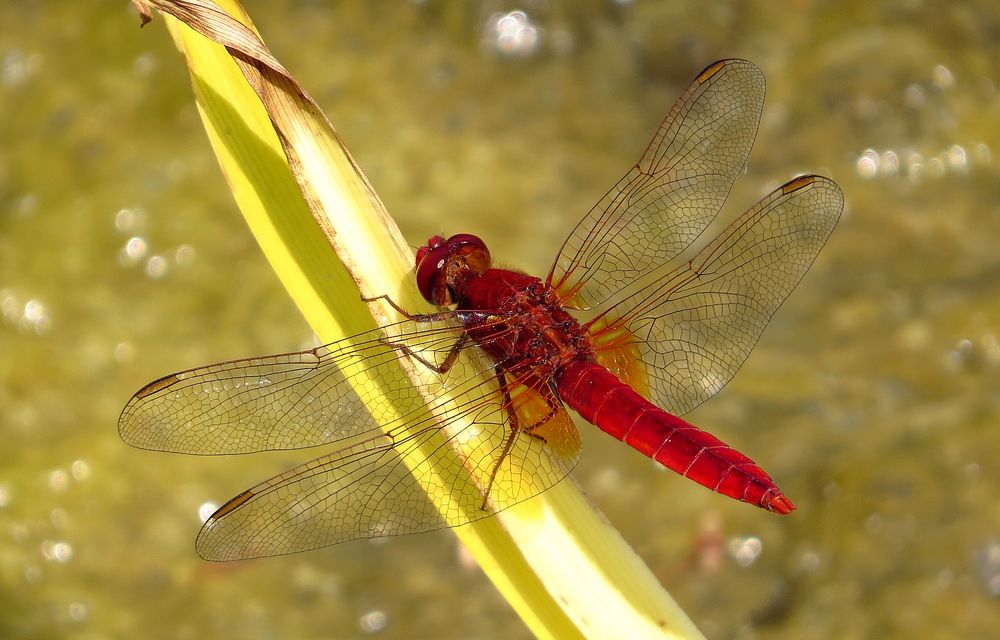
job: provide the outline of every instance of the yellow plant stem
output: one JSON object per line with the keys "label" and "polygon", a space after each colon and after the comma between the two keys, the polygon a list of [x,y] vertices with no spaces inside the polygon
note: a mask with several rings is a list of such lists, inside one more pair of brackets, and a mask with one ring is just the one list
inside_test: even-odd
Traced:
{"label": "yellow plant stem", "polygon": [[[134,0],[145,16],[151,6],[179,19],[167,19],[171,33],[187,60],[203,122],[240,210],[274,270],[318,336],[327,342],[377,326],[361,297],[388,294],[405,307],[419,308],[411,274],[413,257],[373,189],[318,107],[259,41],[248,17],[234,0],[219,3],[224,9],[207,0]],[[571,479],[498,515],[453,530],[536,636],[552,638],[630,638],[653,637],[702,638],[701,634],[602,515],[590,506]],[[392,314],[385,306],[373,309],[382,323]]]}

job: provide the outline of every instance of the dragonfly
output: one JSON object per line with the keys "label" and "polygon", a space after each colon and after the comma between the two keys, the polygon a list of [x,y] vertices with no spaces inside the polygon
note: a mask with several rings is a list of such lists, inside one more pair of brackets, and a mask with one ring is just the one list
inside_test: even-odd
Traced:
{"label": "dragonfly", "polygon": [[119,421],[120,436],[134,447],[187,454],[224,455],[325,447],[321,455],[247,489],[217,509],[199,531],[195,548],[204,559],[231,560],[293,553],[358,539],[420,532],[472,523],[537,495],[566,477],[580,458],[581,437],[567,409],[660,464],[716,492],[781,515],[796,509],[767,473],[747,456],[679,417],[718,392],[736,374],[773,315],[812,264],[837,223],[844,204],[840,188],[820,175],[799,175],[762,198],[701,247],[697,241],[717,215],[748,159],[764,105],[765,79],[759,68],[745,60],[725,59],[704,68],[672,107],[640,159],[568,234],[544,279],[494,265],[485,242],[472,234],[432,237],[416,252],[415,284],[436,312],[411,314],[383,296],[404,319],[309,350],[223,362],[167,375],[144,386],[127,402]]}

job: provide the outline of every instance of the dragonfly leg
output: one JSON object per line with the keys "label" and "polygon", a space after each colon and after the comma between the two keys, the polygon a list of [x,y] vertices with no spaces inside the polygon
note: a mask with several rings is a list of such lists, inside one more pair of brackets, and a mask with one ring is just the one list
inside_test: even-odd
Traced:
{"label": "dragonfly leg", "polygon": [[[409,320],[420,323],[439,322],[458,319],[464,324],[481,323],[485,322],[492,317],[491,313],[472,310],[444,311],[426,314],[411,314],[399,306],[388,296],[383,294],[372,298],[361,297],[363,302],[371,302],[383,299]],[[439,364],[421,355],[403,343],[394,342],[391,338],[386,337],[382,339],[383,343],[392,348],[415,360],[427,368],[439,374],[447,373],[468,341],[470,336],[467,332],[463,332],[461,336],[450,349],[444,361]]]}
{"label": "dragonfly leg", "polygon": [[502,364],[497,363],[496,367],[497,379],[503,402],[502,404],[509,418],[510,432],[507,437],[499,457],[492,469],[486,488],[482,509],[487,510],[489,497],[501,466],[509,455],[518,436],[524,434],[546,443],[546,438],[542,435],[534,432],[535,429],[545,424],[555,416],[561,407],[557,397],[549,393],[539,392],[549,409],[547,413],[530,425],[522,425],[518,417],[507,380],[508,369]]}
{"label": "dragonfly leg", "polygon": [[438,374],[445,374],[451,369],[461,351],[469,340],[469,334],[464,332],[461,336],[450,348],[448,353],[443,362],[439,363],[433,361],[423,356],[406,345],[402,343],[395,342],[386,336],[381,339],[384,344],[398,351],[404,355],[415,360],[425,367]]}
{"label": "dragonfly leg", "polygon": [[555,416],[561,407],[558,397],[554,391],[550,391],[544,393],[539,390],[539,394],[544,400],[549,408],[548,412],[533,424],[529,426],[525,426],[523,429],[526,434],[540,441],[544,444],[548,441],[543,435],[536,433],[536,429],[545,424]]}
{"label": "dragonfly leg", "polygon": [[369,303],[380,301],[385,301],[401,315],[409,320],[420,323],[440,322],[454,319],[458,319],[465,323],[479,322],[480,323],[488,321],[494,315],[490,312],[474,310],[448,310],[431,313],[419,314],[413,314],[400,306],[385,293],[371,298],[361,297],[362,302]]}
{"label": "dragonfly leg", "polygon": [[450,311],[446,311],[426,314],[413,314],[400,306],[387,294],[384,294],[369,298],[362,296],[361,300],[366,303],[371,303],[379,301],[383,301],[389,304],[394,310],[407,319],[418,322],[432,322],[445,320],[454,316],[454,312]]}
{"label": "dragonfly leg", "polygon": [[496,366],[497,375],[496,377],[503,400],[502,405],[507,412],[509,418],[510,432],[507,437],[502,451],[491,471],[484,494],[484,499],[481,507],[484,511],[488,510],[489,497],[497,475],[501,466],[508,456],[521,429],[517,415],[512,403],[510,391],[506,378],[506,368],[499,362]]}
{"label": "dragonfly leg", "polygon": [[549,405],[549,412],[543,416],[534,424],[529,427],[524,428],[525,433],[532,437],[542,441],[543,443],[548,442],[542,434],[538,433],[534,433],[536,429],[555,417],[557,412],[562,408],[562,404],[559,400],[559,392],[555,386],[555,382],[550,381],[544,394],[540,388],[537,393],[545,400],[545,404]]}
{"label": "dragonfly leg", "polygon": [[541,433],[535,433],[535,429],[539,427],[555,417],[556,413],[559,409],[559,405],[551,402],[549,398],[545,398],[546,404],[549,404],[549,412],[542,417],[539,421],[529,427],[524,427],[524,433],[530,436],[536,440],[540,440],[543,444],[547,444],[548,440]]}

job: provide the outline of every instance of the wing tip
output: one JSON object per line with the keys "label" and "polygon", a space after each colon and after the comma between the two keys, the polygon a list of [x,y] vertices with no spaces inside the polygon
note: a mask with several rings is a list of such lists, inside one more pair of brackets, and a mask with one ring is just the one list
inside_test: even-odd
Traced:
{"label": "wing tip", "polygon": [[816,180],[818,176],[810,175],[802,175],[804,176],[799,176],[784,184],[781,188],[782,193],[786,195],[794,192],[813,184]]}
{"label": "wing tip", "polygon": [[181,377],[175,373],[157,379],[147,384],[134,394],[134,399],[143,399],[171,386],[180,381]]}
{"label": "wing tip", "polygon": [[244,491],[228,501],[216,510],[206,521],[205,527],[209,527],[217,521],[241,506],[256,495],[252,488]]}
{"label": "wing tip", "polygon": [[727,60],[720,60],[711,64],[702,71],[697,77],[697,83],[702,84],[714,76],[731,61]]}
{"label": "wing tip", "polygon": [[701,71],[696,78],[697,84],[703,84],[716,75],[726,67],[743,67],[749,70],[755,71],[758,75],[763,76],[763,73],[756,64],[748,60],[740,58],[726,58],[714,62],[710,64]]}
{"label": "wing tip", "polygon": [[822,189],[826,191],[831,199],[837,212],[837,219],[844,208],[844,195],[842,190],[838,184],[833,180],[825,176],[812,174],[807,174],[795,177],[784,184],[778,189],[783,197],[810,187]]}

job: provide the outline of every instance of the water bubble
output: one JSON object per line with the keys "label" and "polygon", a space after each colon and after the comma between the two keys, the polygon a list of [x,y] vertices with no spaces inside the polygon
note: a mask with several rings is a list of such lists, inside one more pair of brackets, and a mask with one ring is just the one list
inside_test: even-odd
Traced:
{"label": "water bubble", "polygon": [[198,516],[200,523],[205,523],[218,509],[220,506],[213,502],[206,502],[198,507]]}
{"label": "water bubble", "polygon": [[374,609],[364,614],[359,618],[358,625],[362,632],[368,634],[372,634],[381,632],[386,628],[388,620],[386,613],[378,609]]}
{"label": "water bubble", "polygon": [[151,54],[147,54],[138,55],[133,62],[132,68],[136,75],[143,76],[147,76],[157,69],[157,58]]}
{"label": "water bubble", "polygon": [[994,596],[1000,596],[1000,543],[996,542],[988,542],[978,553],[975,561],[981,581],[988,592]]}
{"label": "water bubble", "polygon": [[46,332],[50,326],[50,319],[46,312],[45,306],[39,299],[30,299],[24,305],[22,317],[20,323],[22,330],[31,330],[40,335]]}
{"label": "water bubble", "polygon": [[59,562],[68,562],[72,557],[74,553],[73,547],[69,544],[65,542],[59,542],[54,545],[53,551],[54,553],[54,559]]}
{"label": "water bubble", "polygon": [[805,573],[812,573],[819,569],[822,563],[822,560],[820,555],[814,551],[806,551],[799,556],[798,566],[801,571]]}
{"label": "water bubble", "polygon": [[62,529],[66,527],[69,521],[69,515],[64,509],[58,508],[50,510],[49,516],[49,520],[56,529]]}
{"label": "water bubble", "polygon": [[159,255],[155,255],[150,257],[146,265],[146,274],[150,277],[156,279],[161,278],[166,275],[169,269],[169,265],[166,259]]}
{"label": "water bubble", "polygon": [[730,540],[728,544],[728,550],[730,554],[741,567],[747,567],[751,565],[758,559],[762,552],[762,541],[757,536],[747,536],[745,537],[736,537]]}
{"label": "water bubble", "polygon": [[48,478],[49,489],[56,493],[64,491],[68,487],[69,481],[69,476],[65,470],[59,469],[49,471]]}
{"label": "water bubble", "polygon": [[30,322],[36,322],[45,317],[45,308],[43,304],[36,299],[31,299],[25,304],[24,311],[24,318]]}
{"label": "water bubble", "polygon": [[193,246],[186,244],[182,244],[176,249],[174,257],[175,264],[179,266],[189,266],[194,263],[197,257],[197,253]]}
{"label": "water bubble", "polygon": [[126,364],[132,361],[134,357],[134,348],[129,342],[119,342],[114,349],[114,359],[120,364]]}
{"label": "water bubble", "polygon": [[494,13],[487,21],[486,32],[482,41],[484,45],[504,55],[515,57],[527,57],[536,52],[540,38],[540,31],[531,21],[528,15],[523,10],[515,10],[505,14]]}
{"label": "water bubble", "polygon": [[132,266],[136,264],[145,257],[148,250],[148,246],[144,238],[138,236],[134,236],[128,240],[119,252],[119,264],[123,266]]}
{"label": "water bubble", "polygon": [[35,73],[41,65],[43,58],[40,54],[25,54],[19,50],[10,50],[0,61],[0,80],[6,87],[15,87],[22,84]]}
{"label": "water bubble", "polygon": [[983,354],[984,359],[990,366],[1000,366],[1000,342],[993,333],[983,335],[980,339],[980,348]]}
{"label": "water bubble", "polygon": [[955,84],[955,79],[953,74],[949,68],[940,64],[934,67],[932,73],[932,80],[935,86],[942,89],[946,89],[951,87]]}
{"label": "water bubble", "polygon": [[81,459],[77,459],[71,465],[71,473],[74,479],[79,482],[87,480],[91,474],[91,469],[89,464],[85,461]]}
{"label": "water bubble", "polygon": [[867,149],[859,157],[856,163],[856,172],[863,178],[870,178],[875,176],[878,171],[880,158],[878,152],[872,149]]}
{"label": "water bubble", "polygon": [[0,312],[3,316],[5,321],[9,323],[14,323],[20,315],[21,306],[18,300],[11,290],[3,288],[0,292]]}
{"label": "water bubble", "polygon": [[879,172],[883,175],[895,177],[898,173],[899,167],[899,159],[896,153],[891,150],[889,150],[880,155]]}
{"label": "water bubble", "polygon": [[31,566],[25,569],[24,574],[25,579],[28,584],[34,586],[40,583],[42,576],[41,570],[35,566]]}
{"label": "water bubble", "polygon": [[990,148],[986,143],[978,143],[975,147],[975,156],[977,163],[984,165],[989,165],[992,161],[992,156]]}
{"label": "water bubble", "polygon": [[964,173],[967,169],[967,156],[964,148],[959,145],[953,145],[946,151],[947,164],[954,170]]}
{"label": "water bubble", "polygon": [[923,178],[924,164],[924,157],[920,153],[913,151],[906,154],[906,171],[909,177],[912,182],[918,182]]}
{"label": "water bubble", "polygon": [[115,214],[114,223],[116,229],[121,232],[126,233],[133,231],[139,223],[139,216],[134,209],[122,208]]}
{"label": "water bubble", "polygon": [[68,608],[69,617],[76,622],[80,622],[87,618],[88,612],[88,608],[85,604],[78,602],[71,602]]}
{"label": "water bubble", "polygon": [[917,84],[911,84],[906,89],[904,93],[904,100],[907,105],[912,108],[918,108],[924,106],[926,99],[925,92],[921,86]]}
{"label": "water bubble", "polygon": [[28,541],[31,536],[31,531],[27,525],[22,522],[19,522],[10,527],[10,537],[18,544],[23,544]]}
{"label": "water bubble", "polygon": [[64,563],[72,559],[73,553],[73,547],[68,543],[60,541],[44,540],[41,545],[41,552],[44,558],[51,562],[57,562]]}
{"label": "water bubble", "polygon": [[30,194],[26,194],[17,200],[15,207],[15,210],[20,217],[28,217],[34,214],[38,208],[38,196],[32,193]]}

